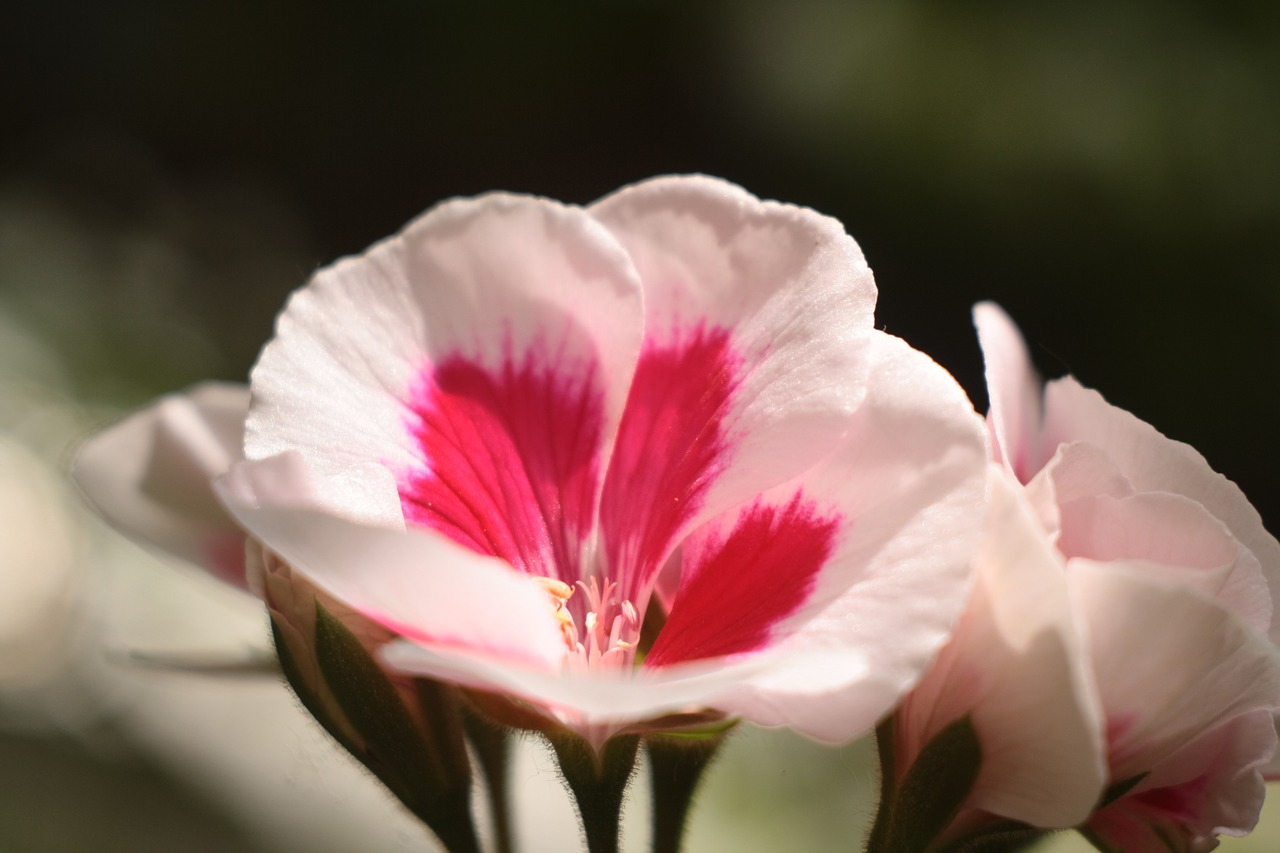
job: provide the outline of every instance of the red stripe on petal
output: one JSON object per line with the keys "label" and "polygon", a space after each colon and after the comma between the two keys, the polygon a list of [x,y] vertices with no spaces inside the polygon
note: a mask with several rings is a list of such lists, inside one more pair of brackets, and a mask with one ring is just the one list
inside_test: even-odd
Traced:
{"label": "red stripe on petal", "polygon": [[732,350],[727,330],[698,328],[687,338],[668,345],[650,345],[641,353],[620,426],[604,489],[600,518],[610,576],[619,584],[621,598],[639,601],[647,597],[649,584],[679,529],[695,515],[716,475],[723,467],[727,441],[721,424],[738,381],[740,360]]}
{"label": "red stripe on petal", "polygon": [[560,374],[529,356],[517,367],[509,358],[500,371],[490,371],[456,355],[425,371],[410,393],[410,431],[422,450],[423,466],[403,473],[397,480],[406,522],[434,529],[477,552],[500,557],[530,575],[557,577],[571,584],[580,577],[581,544],[592,524],[597,481],[603,401],[594,369],[577,376]]}
{"label": "red stripe on petal", "polygon": [[767,505],[758,501],[741,514],[728,537],[708,539],[689,560],[669,616],[643,664],[647,667],[659,667],[682,662],[754,651],[768,645],[775,625],[798,610],[812,591],[818,574],[833,552],[840,519],[820,513],[816,505],[798,494],[786,505]]}

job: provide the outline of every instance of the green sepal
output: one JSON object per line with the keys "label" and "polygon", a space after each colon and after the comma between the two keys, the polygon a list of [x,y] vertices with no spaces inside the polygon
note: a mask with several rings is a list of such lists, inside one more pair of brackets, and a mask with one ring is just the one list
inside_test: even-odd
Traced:
{"label": "green sepal", "polygon": [[[920,853],[930,849],[947,828],[971,792],[979,772],[982,758],[980,741],[970,718],[966,715],[948,725],[926,744],[893,793],[884,792],[880,809],[867,846],[868,853]],[[892,723],[886,723],[886,736],[882,736],[882,763],[888,756],[890,766],[883,776],[882,787],[893,787],[892,758]]]}
{"label": "green sepal", "polygon": [[359,757],[361,750],[348,736],[343,726],[333,718],[321,700],[312,690],[295,661],[276,619],[273,616],[270,620],[273,640],[281,670],[287,682],[304,707],[312,716],[341,746],[354,756]]}
{"label": "green sepal", "polygon": [[471,772],[455,688],[420,678],[413,683],[424,721],[420,726],[405,705],[403,696],[358,639],[317,601],[316,605],[315,652],[319,673],[360,741],[352,752],[431,829],[451,853],[476,853],[480,850],[470,809]]}
{"label": "green sepal", "polygon": [[[727,718],[717,713],[713,718],[706,719],[706,715],[698,714],[676,715],[660,718],[656,722],[631,730],[644,736],[648,740],[662,738],[695,742],[704,740],[719,741],[740,724],[740,718],[731,717]],[[685,718],[694,719],[694,722],[685,722]]]}
{"label": "green sepal", "polygon": [[1110,805],[1125,796],[1144,780],[1149,775],[1149,771],[1134,775],[1126,779],[1112,784],[1106,789],[1096,810],[1100,810]]}
{"label": "green sepal", "polygon": [[556,754],[563,779],[576,802],[589,853],[617,853],[622,811],[626,790],[634,770],[639,737],[635,735],[617,735],[607,740],[599,752],[581,736],[564,728],[544,734]]}
{"label": "green sepal", "polygon": [[1125,853],[1105,843],[1098,837],[1087,827],[1078,827],[1077,831],[1093,848],[1101,853]]}
{"label": "green sepal", "polygon": [[1029,825],[1021,822],[1009,820],[998,820],[947,844],[939,849],[938,853],[1015,853],[1028,849],[1055,831]]}

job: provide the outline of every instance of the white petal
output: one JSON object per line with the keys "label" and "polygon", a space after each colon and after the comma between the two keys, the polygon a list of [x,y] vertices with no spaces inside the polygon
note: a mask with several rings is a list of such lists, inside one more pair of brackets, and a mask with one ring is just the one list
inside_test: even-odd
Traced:
{"label": "white petal", "polygon": [[1042,395],[1041,384],[1020,332],[1010,317],[996,303],[984,302],[974,306],[973,317],[984,357],[987,387],[990,403],[989,418],[996,440],[993,448],[996,460],[1005,462],[1023,484],[1027,483],[1044,463],[1042,445],[1039,439],[1042,414]]}
{"label": "white petal", "polygon": [[[1261,518],[1237,485],[1211,469],[1202,455],[1189,445],[1171,440],[1131,414],[1107,403],[1102,396],[1069,377],[1049,383],[1046,392],[1046,442],[1048,447],[1071,441],[1085,441],[1104,449],[1137,491],[1160,491],[1181,494],[1199,503],[1229,528],[1236,539],[1258,559],[1270,589],[1273,607],[1280,592],[1280,543],[1264,529]],[[1280,621],[1270,627],[1272,642],[1280,642]]]}
{"label": "white petal", "polygon": [[1086,622],[1095,675],[1108,721],[1109,759],[1113,779],[1121,780],[1153,769],[1199,734],[1245,711],[1275,708],[1280,701],[1280,657],[1269,641],[1224,607],[1185,587],[1163,583],[1127,569],[1123,564],[1074,559],[1067,564],[1072,597]]}
{"label": "white petal", "polygon": [[244,587],[244,536],[213,495],[211,481],[243,457],[241,436],[250,398],[245,386],[210,382],[162,399],[90,439],[80,449],[73,466],[73,476],[95,508],[117,528],[137,540],[202,567],[234,585]]}
{"label": "white petal", "polygon": [[969,713],[980,739],[984,762],[967,806],[1042,827],[1069,827],[1088,817],[1106,782],[1101,708],[1092,679],[1082,626],[1071,609],[1062,560],[1049,544],[1032,511],[1002,468],[991,479],[991,501],[973,596],[956,632],[929,672],[898,711],[895,728],[899,762],[908,767],[928,741],[950,723]]}
{"label": "white petal", "polygon": [[[626,537],[645,539],[642,571],[649,577],[684,530],[769,487],[800,473],[834,446],[863,394],[867,368],[864,338],[871,329],[876,287],[860,251],[838,222],[807,209],[759,200],[728,182],[697,176],[660,178],[628,187],[594,204],[590,212],[613,232],[634,260],[645,287],[645,347],[605,493],[602,521],[612,562],[628,562]],[[678,512],[648,518],[643,506],[678,507]],[[697,454],[705,454],[704,464],[690,464]],[[704,350],[714,342],[714,359]]]}
{"label": "white petal", "polygon": [[[769,671],[747,683],[727,708],[763,725],[791,725],[814,737],[832,741],[850,738],[871,727],[921,676],[957,621],[970,587],[972,560],[983,516],[987,451],[983,426],[962,390],[942,368],[898,339],[878,333],[872,338],[868,394],[837,451],[802,477],[765,495],[764,503],[784,504],[796,497],[812,503],[816,511],[839,521],[829,556],[814,575],[797,579],[787,565],[777,566],[775,585],[760,587],[755,596],[790,596],[787,584],[805,584],[799,606],[771,627],[769,650],[776,650]],[[732,516],[696,534],[702,538],[717,536],[736,519]],[[682,604],[678,592],[666,629],[673,628]],[[696,538],[685,549],[696,550]]]}
{"label": "white petal", "polygon": [[479,689],[515,695],[552,711],[568,724],[584,730],[603,725],[618,728],[673,713],[719,707],[718,697],[735,689],[743,679],[763,668],[759,660],[726,667],[719,662],[686,664],[658,671],[615,668],[558,671],[524,664],[514,659],[502,659],[429,644],[404,641],[391,644],[382,651],[384,662],[404,672],[452,681]]}
{"label": "white petal", "polygon": [[1277,739],[1268,711],[1253,711],[1239,716],[1197,737],[1156,768],[1132,791],[1136,795],[1149,790],[1189,785],[1195,794],[1196,828],[1205,836],[1222,835],[1241,836],[1253,830],[1267,792],[1260,771],[1275,751]]}
{"label": "white petal", "polygon": [[551,603],[540,586],[499,560],[474,553],[433,532],[413,529],[404,532],[356,523],[318,508],[321,504],[313,489],[300,454],[292,453],[260,461],[242,463],[217,484],[220,495],[239,523],[298,572],[336,599],[392,631],[418,639],[547,667],[557,667],[565,652]]}
{"label": "white petal", "polygon": [[1201,505],[1183,496],[1158,491],[1120,497],[1101,495],[1073,499],[1060,505],[1062,530],[1057,542],[1060,551],[1068,557],[1084,557],[1099,561],[1123,561],[1136,570],[1192,588],[1224,604],[1255,629],[1265,633],[1272,620],[1270,592],[1255,555],[1238,544],[1227,528]]}
{"label": "white petal", "polygon": [[1081,498],[1105,495],[1119,498],[1134,494],[1133,487],[1118,470],[1112,460],[1099,448],[1084,442],[1074,442],[1059,446],[1049,461],[1026,485],[1025,495],[1037,512],[1045,529],[1055,540],[1061,529],[1060,504]]}
{"label": "white petal", "polygon": [[1276,747],[1276,735],[1266,710],[1245,713],[1198,735],[1151,771],[1129,794],[1091,816],[1088,829],[1115,849],[1134,852],[1171,850],[1207,851],[1218,847],[1217,835],[1245,835],[1256,825],[1266,791],[1259,769]]}
{"label": "white petal", "polygon": [[415,393],[441,365],[457,358],[490,376],[524,368],[570,378],[599,396],[601,427],[594,436],[596,457],[603,455],[622,408],[640,342],[642,313],[639,281],[629,259],[607,231],[582,210],[539,199],[497,194],[443,203],[360,257],[345,259],[317,273],[310,283],[292,296],[252,375],[253,402],[246,438],[246,456],[259,460],[293,448],[304,454],[320,479],[339,476],[352,480],[380,465],[398,477],[431,466],[414,426],[422,415],[413,408]]}

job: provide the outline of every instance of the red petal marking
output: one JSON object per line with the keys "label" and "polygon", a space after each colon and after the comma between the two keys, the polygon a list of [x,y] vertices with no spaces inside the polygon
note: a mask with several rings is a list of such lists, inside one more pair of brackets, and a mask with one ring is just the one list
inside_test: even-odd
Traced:
{"label": "red petal marking", "polygon": [[723,468],[727,442],[721,422],[739,379],[740,359],[732,352],[727,331],[696,328],[689,337],[664,346],[649,345],[640,356],[608,470],[601,506],[600,520],[610,578],[619,584],[619,598],[643,605],[651,581],[679,530],[697,512],[716,474]]}
{"label": "red petal marking", "polygon": [[1128,736],[1138,721],[1138,715],[1133,712],[1117,712],[1107,714],[1105,738],[1106,736],[1108,764],[1113,768],[1117,768],[1127,763],[1140,749],[1142,745],[1135,743],[1125,744]]}
{"label": "red petal marking", "polygon": [[758,500],[740,516],[730,534],[722,540],[710,538],[688,562],[669,616],[643,664],[647,667],[660,667],[674,663],[749,652],[769,645],[772,627],[795,612],[807,600],[820,570],[832,554],[840,519],[819,513],[816,504],[797,493],[786,505],[766,505]]}
{"label": "red petal marking", "polygon": [[1190,824],[1197,818],[1207,798],[1206,793],[1209,781],[1207,773],[1178,785],[1162,788],[1152,789],[1133,795],[1132,799],[1154,812],[1168,817],[1181,823]]}
{"label": "red petal marking", "polygon": [[500,557],[530,575],[556,577],[572,585],[580,576],[581,543],[592,526],[603,403],[595,370],[571,377],[540,364],[530,354],[519,367],[508,359],[500,371],[492,372],[456,355],[425,369],[411,391],[409,428],[422,450],[422,466],[400,474],[398,488],[406,521],[441,532],[476,552]]}
{"label": "red petal marking", "polygon": [[1181,849],[1179,842],[1183,843],[1196,833],[1196,826],[1203,823],[1203,810],[1208,801],[1208,778],[1206,774],[1175,786],[1149,790],[1123,797],[1094,814],[1088,822],[1089,827],[1119,850],[1164,849]]}

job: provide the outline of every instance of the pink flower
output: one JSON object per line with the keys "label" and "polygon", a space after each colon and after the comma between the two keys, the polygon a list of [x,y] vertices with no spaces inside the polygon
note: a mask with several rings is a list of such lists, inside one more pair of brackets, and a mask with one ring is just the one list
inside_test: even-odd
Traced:
{"label": "pink flower", "polygon": [[[116,524],[259,592],[292,633],[291,657],[306,653],[317,593],[394,673],[426,676],[517,701],[513,707],[579,732],[598,747],[615,732],[673,725],[710,710],[839,741],[867,729],[912,685],[948,634],[964,602],[982,503],[985,442],[980,423],[955,381],[928,358],[871,326],[876,290],[860,251],[837,222],[805,209],[758,200],[733,185],[706,177],[660,178],[625,188],[586,209],[504,193],[445,202],[365,253],[322,270],[290,299],[251,377],[251,395],[217,385],[165,401],[88,443],[76,469],[85,490]],[[226,545],[242,531],[251,542],[247,575]]]}
{"label": "pink flower", "polygon": [[1071,827],[1085,819],[1101,795],[1106,780],[1097,699],[1078,616],[1070,600],[1064,561],[1051,545],[1014,483],[993,465],[990,478],[990,500],[982,546],[975,561],[976,577],[972,598],[953,635],[919,685],[905,699],[894,716],[895,753],[892,765],[905,774],[923,750],[948,724],[969,715],[983,750],[979,771],[952,834],[959,834],[988,822],[982,815],[992,815],[1040,827]]}
{"label": "pink flower", "polygon": [[[1264,795],[1261,769],[1275,750],[1275,733],[1257,723],[1280,703],[1275,643],[1280,637],[1280,620],[1273,620],[1275,597],[1280,588],[1280,548],[1242,492],[1187,445],[1171,440],[1069,377],[1049,383],[1041,397],[1025,346],[1009,318],[989,303],[974,310],[987,362],[994,450],[1020,481],[1050,540],[1065,559],[1075,607],[1081,616],[1101,705],[1110,785],[1137,782],[1123,797],[1095,814],[1088,827],[1098,839],[1126,850],[1159,849],[1154,838],[1162,836],[1190,849],[1207,849],[1217,834],[1242,835],[1253,827]],[[1143,831],[1150,840],[1147,846],[1130,846]]]}
{"label": "pink flower", "polygon": [[1083,831],[1105,850],[1153,851],[1210,849],[1219,834],[1244,834],[1255,824],[1264,793],[1261,770],[1276,748],[1270,712],[1280,703],[1280,672],[1271,610],[1280,576],[1280,548],[1238,488],[1214,471],[1193,448],[1171,440],[1068,377],[1041,387],[1016,327],[997,306],[981,303],[974,314],[986,361],[991,408],[988,418],[997,470],[973,599],[950,644],[897,714],[898,760],[906,763],[948,722],[969,714],[982,746],[984,763],[951,835],[979,832],[997,816],[1037,827],[1084,825]]}

